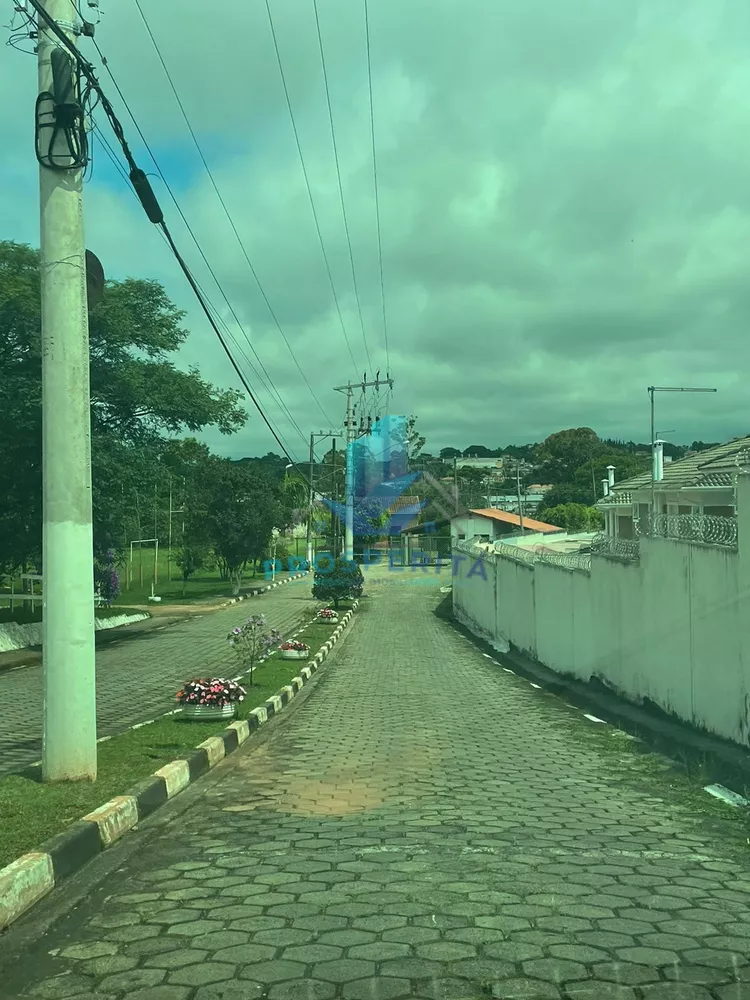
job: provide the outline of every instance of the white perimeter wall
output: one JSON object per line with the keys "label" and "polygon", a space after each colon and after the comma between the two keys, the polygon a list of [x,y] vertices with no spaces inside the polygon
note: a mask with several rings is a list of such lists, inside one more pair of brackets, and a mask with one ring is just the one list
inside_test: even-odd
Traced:
{"label": "white perimeter wall", "polygon": [[648,698],[679,718],[747,746],[750,694],[750,476],[741,476],[738,484],[739,550],[666,539],[641,539],[639,564],[593,555],[590,574],[541,561],[523,562],[498,554],[467,556],[453,572],[453,603],[457,616],[479,635],[510,643],[550,668],[586,681],[596,676],[634,703]]}

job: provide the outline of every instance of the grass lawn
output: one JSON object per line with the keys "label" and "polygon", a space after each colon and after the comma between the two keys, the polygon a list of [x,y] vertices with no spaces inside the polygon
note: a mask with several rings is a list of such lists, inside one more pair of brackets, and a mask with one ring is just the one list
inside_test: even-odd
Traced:
{"label": "grass lawn", "polygon": [[[221,579],[219,570],[200,570],[186,582],[184,595],[180,569],[172,558],[170,581],[167,553],[163,548],[158,555],[158,582],[154,588],[154,593],[162,598],[162,604],[172,603],[183,604],[231,595],[231,583]],[[121,593],[113,605],[120,607],[131,605],[146,605],[150,595],[154,569],[153,549],[144,548],[142,552],[142,572],[143,584],[139,584],[140,574],[139,552],[135,550],[133,556],[131,585],[127,586],[126,566],[119,567]],[[34,612],[38,617],[16,617],[17,613],[29,615],[28,601],[17,603],[27,605],[26,609],[16,607],[12,617],[2,617],[11,613],[8,607],[0,607],[0,621],[41,621],[41,603],[34,602]],[[266,581],[264,570],[260,567],[256,573],[250,567],[243,577],[243,586],[264,585]],[[0,600],[10,598],[9,582],[0,580],[4,585],[0,591]],[[17,594],[23,592],[20,578],[15,581]],[[304,558],[304,538],[301,542],[301,557]],[[293,542],[289,551],[293,557],[295,547]],[[285,570],[287,566],[286,560],[281,560]]]}
{"label": "grass lawn", "polygon": [[[27,606],[14,608],[12,612],[9,607],[0,607],[0,623],[13,622],[19,624],[30,624],[42,622],[42,607],[39,603],[32,609]],[[137,609],[122,605],[115,605],[108,607],[95,608],[95,618],[102,619],[129,614],[143,614],[142,609]]]}
{"label": "grass lawn", "polygon": [[[33,776],[13,775],[0,779],[0,869],[22,854],[35,849],[48,838],[116,795],[123,794],[140,779],[147,777],[164,764],[191,750],[208,737],[221,731],[230,722],[193,722],[176,716],[162,719],[136,730],[130,730],[99,744],[97,781],[93,784],[79,783],[60,785],[44,785]],[[254,671],[253,686],[244,681],[248,696],[238,707],[237,719],[247,718],[252,709],[262,704],[295,677],[305,662],[281,660],[278,656],[273,656]],[[336,626],[316,623],[305,630],[300,637],[311,646],[311,657],[328,638]]]}
{"label": "grass lawn", "polygon": [[[227,581],[221,580],[219,572],[198,574],[187,581],[183,594],[183,585],[181,580],[168,581],[166,570],[154,589],[154,593],[162,598],[161,604],[184,604],[228,596],[231,594],[231,584]],[[121,578],[122,590],[114,606],[125,604],[147,604],[151,593],[151,573],[144,575],[144,586],[139,586],[137,575],[130,589],[126,589],[124,574]]]}

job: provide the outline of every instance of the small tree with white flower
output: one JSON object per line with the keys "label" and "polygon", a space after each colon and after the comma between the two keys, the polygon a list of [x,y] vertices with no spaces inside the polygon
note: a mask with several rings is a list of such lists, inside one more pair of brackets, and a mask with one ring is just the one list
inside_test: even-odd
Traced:
{"label": "small tree with white flower", "polygon": [[226,638],[234,652],[243,675],[249,674],[249,684],[253,686],[253,673],[257,664],[268,655],[271,649],[278,646],[284,637],[277,630],[269,628],[265,615],[252,615],[244,623],[232,629]]}

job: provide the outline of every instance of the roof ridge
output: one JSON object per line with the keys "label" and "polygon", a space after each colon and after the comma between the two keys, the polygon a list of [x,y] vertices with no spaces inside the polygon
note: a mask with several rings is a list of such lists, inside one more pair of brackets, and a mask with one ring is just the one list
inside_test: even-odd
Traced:
{"label": "roof ridge", "polygon": [[[684,456],[683,458],[664,464],[664,477],[660,482],[668,481],[686,470],[694,469],[696,473],[702,473],[702,467],[721,458],[725,458],[734,453],[750,447],[750,435],[728,441],[709,449]],[[614,485],[610,493],[633,489],[651,481],[651,471],[644,471]]]}

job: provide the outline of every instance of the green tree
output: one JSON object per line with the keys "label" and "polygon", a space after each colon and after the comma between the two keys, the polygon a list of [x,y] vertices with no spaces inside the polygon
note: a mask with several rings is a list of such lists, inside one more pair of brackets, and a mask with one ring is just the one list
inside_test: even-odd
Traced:
{"label": "green tree", "polygon": [[603,516],[597,508],[578,503],[566,503],[551,507],[546,507],[540,510],[536,516],[538,520],[564,528],[567,532],[586,532],[598,530],[603,524]]}
{"label": "green tree", "polygon": [[537,473],[541,482],[555,484],[573,482],[576,472],[601,454],[604,446],[592,428],[583,427],[556,432],[545,439],[536,449],[535,459],[537,466]]}
{"label": "green tree", "polygon": [[408,454],[409,460],[415,460],[419,456],[426,441],[425,437],[419,433],[416,427],[417,418],[414,414],[407,418],[406,425],[406,435]]}
{"label": "green tree", "polygon": [[[181,371],[172,360],[188,336],[181,324],[184,314],[175,308],[158,282],[131,278],[107,283],[101,300],[91,311],[89,320],[94,524],[95,552],[101,555],[112,546],[122,552],[130,529],[129,522],[139,520],[133,491],[135,482],[142,497],[152,496],[158,476],[158,459],[166,437],[213,426],[229,435],[247,420],[238,391],[217,389],[203,379],[197,370]],[[0,497],[0,570],[9,571],[41,557],[41,373],[39,252],[28,246],[0,240]]]}
{"label": "green tree", "polygon": [[190,544],[184,544],[177,551],[175,559],[176,563],[180,567],[182,576],[182,595],[185,596],[187,583],[190,577],[199,569],[203,566],[207,554],[204,548]]}
{"label": "green tree", "polygon": [[502,449],[498,449],[498,454],[508,456],[517,460],[521,460],[527,462],[533,462],[535,459],[535,451],[538,446],[534,444],[527,444],[523,445],[508,445]]}
{"label": "green tree", "polygon": [[284,478],[280,485],[280,499],[285,512],[284,521],[284,526],[297,524],[306,519],[306,513],[309,497],[309,488],[307,480],[296,470],[292,470]]}
{"label": "green tree", "polygon": [[464,449],[463,454],[462,452],[463,457],[470,457],[487,458],[494,457],[494,452],[483,445],[473,445]]}
{"label": "green tree", "polygon": [[217,557],[232,585],[232,594],[239,594],[243,575],[249,563],[262,558],[266,553],[273,528],[283,521],[285,512],[279,496],[279,488],[267,473],[258,468],[253,469],[227,460],[213,458],[211,473],[211,492],[207,502],[206,528]]}
{"label": "green tree", "polygon": [[602,481],[608,478],[607,466],[614,466],[616,483],[624,481],[649,469],[651,459],[624,451],[614,451],[608,449],[582,465],[572,476],[571,483],[575,489],[576,498],[581,502],[589,504],[602,497]]}
{"label": "green tree", "polygon": [[358,564],[342,557],[320,556],[317,562],[312,590],[312,594],[315,599],[333,603],[334,608],[338,609],[340,602],[361,597],[364,586],[364,577]]}
{"label": "green tree", "polygon": [[461,450],[452,447],[448,447],[440,450],[439,455],[441,459],[450,459],[462,457],[462,453]]}
{"label": "green tree", "polygon": [[[591,481],[581,489],[571,483],[562,483],[555,485],[544,494],[544,510],[547,510],[572,503],[585,505],[591,502],[592,496]],[[537,515],[538,519],[544,520],[540,511]]]}

